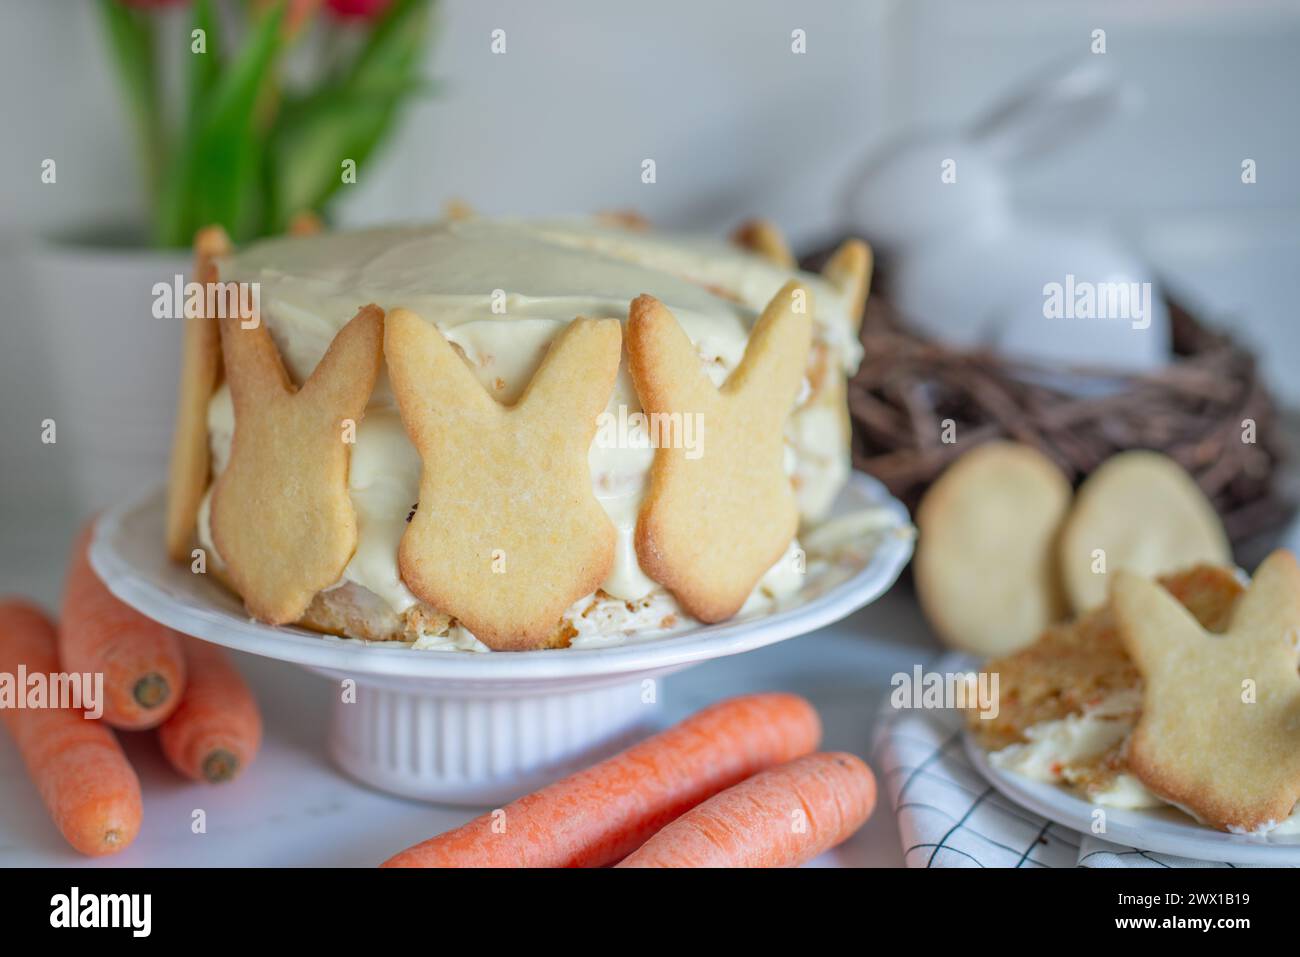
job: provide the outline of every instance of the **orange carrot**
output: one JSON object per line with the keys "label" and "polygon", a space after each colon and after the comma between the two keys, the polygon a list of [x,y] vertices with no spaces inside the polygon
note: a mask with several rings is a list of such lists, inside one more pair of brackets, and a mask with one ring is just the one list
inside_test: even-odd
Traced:
{"label": "orange carrot", "polygon": [[184,689],[185,669],[178,633],[136,612],[115,598],[91,568],[86,552],[93,525],[88,522],[75,545],[68,572],[59,631],[59,650],[64,667],[70,671],[104,674],[104,720],[114,727],[130,730],[156,727],[176,709]]}
{"label": "orange carrot", "polygon": [[187,667],[187,683],[180,705],[159,729],[159,738],[164,755],[176,769],[189,778],[215,783],[232,780],[254,759],[261,741],[262,721],[257,704],[250,690],[224,650],[216,645],[195,638],[182,641]]}
{"label": "orange carrot", "polygon": [[730,699],[712,706],[617,755],[457,828],[399,853],[383,865],[387,867],[566,867],[603,866],[620,860],[668,822],[706,798],[760,770],[813,751],[822,731],[816,712],[806,700],[790,694],[768,693]]}
{"label": "orange carrot", "polygon": [[[139,781],[112,732],[99,721],[88,719],[77,709],[49,707],[0,707],[0,718],[15,743],[54,822],[70,844],[83,854],[97,856],[119,852],[134,840],[141,826],[142,808]],[[21,667],[26,670],[29,684],[34,675],[52,676],[60,672],[54,627],[41,610],[19,599],[0,600],[0,673],[15,681]],[[14,688],[21,695],[25,688]]]}
{"label": "orange carrot", "polygon": [[849,838],[869,818],[877,796],[873,773],[860,759],[848,753],[819,753],[762,772],[709,799],[665,827],[618,866],[650,868],[786,867],[799,865]]}

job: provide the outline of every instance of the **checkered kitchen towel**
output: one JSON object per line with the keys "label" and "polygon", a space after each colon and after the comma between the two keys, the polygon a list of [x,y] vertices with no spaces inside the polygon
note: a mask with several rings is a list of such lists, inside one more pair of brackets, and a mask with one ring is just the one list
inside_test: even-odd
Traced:
{"label": "checkered kitchen towel", "polygon": [[1245,866],[1183,858],[1116,845],[1053,823],[1014,804],[990,786],[965,755],[960,717],[953,711],[897,711],[887,701],[874,748],[875,762],[897,814],[906,865],[913,867],[1144,867],[1157,868]]}

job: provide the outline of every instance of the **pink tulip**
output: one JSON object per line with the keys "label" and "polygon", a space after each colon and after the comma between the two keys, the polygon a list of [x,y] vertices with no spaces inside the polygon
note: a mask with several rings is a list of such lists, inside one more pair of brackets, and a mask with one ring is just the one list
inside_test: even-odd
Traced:
{"label": "pink tulip", "polygon": [[331,13],[341,19],[368,19],[375,18],[382,14],[390,4],[392,0],[326,0],[326,4]]}

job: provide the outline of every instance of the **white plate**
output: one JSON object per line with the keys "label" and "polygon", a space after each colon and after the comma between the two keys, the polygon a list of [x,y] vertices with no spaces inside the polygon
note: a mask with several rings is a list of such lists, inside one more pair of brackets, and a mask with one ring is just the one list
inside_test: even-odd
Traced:
{"label": "white plate", "polygon": [[[910,536],[886,534],[866,561],[832,570],[837,580],[812,580],[779,611],[689,629],[612,647],[487,654],[417,650],[335,638],[294,627],[273,627],[249,619],[239,600],[215,582],[167,560],[163,550],[163,492],[157,491],[137,502],[112,508],[100,518],[90,552],[92,566],[118,598],[147,615],[181,632],[244,651],[310,666],[352,673],[491,687],[536,684],[633,675],[744,652],[823,627],[871,602],[893,585],[913,550]],[[908,521],[907,510],[871,478],[857,472],[837,503],[837,514],[875,505],[886,508],[904,528]]]}
{"label": "white plate", "polygon": [[[1300,834],[1251,836],[1226,833],[1202,825],[1173,807],[1138,809],[1104,807],[1106,832],[1095,836],[1110,842],[1149,851],[1203,861],[1280,866],[1300,865]],[[1103,806],[1090,803],[1060,785],[1038,781],[991,764],[988,754],[968,732],[963,733],[966,753],[977,770],[1007,799],[1046,819],[1084,834],[1092,834],[1095,811]],[[938,667],[944,673],[979,669],[979,664],[967,656],[945,657]]]}
{"label": "white plate", "polygon": [[161,491],[106,511],[99,519],[89,555],[94,568],[117,598],[177,631],[242,651],[303,665],[335,679],[354,682],[358,702],[336,702],[330,744],[336,760],[351,774],[386,790],[431,800],[482,803],[512,796],[623,742],[651,717],[659,697],[655,679],[702,661],[752,650],[829,625],[874,600],[894,583],[913,551],[906,509],[875,480],[856,472],[836,502],[835,515],[877,505],[889,511],[900,531],[884,532],[873,550],[810,575],[803,589],[777,610],[602,648],[503,653],[481,653],[423,650],[330,637],[293,627],[273,627],[249,619],[239,600],[209,578],[168,561],[163,549],[164,497]]}

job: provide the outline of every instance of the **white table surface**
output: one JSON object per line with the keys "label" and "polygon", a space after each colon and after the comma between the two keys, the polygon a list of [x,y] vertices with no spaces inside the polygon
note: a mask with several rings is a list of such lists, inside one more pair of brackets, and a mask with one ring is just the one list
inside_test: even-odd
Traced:
{"label": "white table surface", "polygon": [[[479,810],[429,805],[389,796],[356,783],[333,768],[324,748],[330,688],[327,680],[285,663],[238,654],[238,664],[253,687],[264,713],[266,734],[259,758],[237,782],[222,786],[197,785],[181,779],[168,767],[151,732],[120,734],[124,746],[142,781],[145,823],[133,847],[108,859],[88,860],[70,849],[49,820],[12,743],[0,733],[0,866],[88,865],[93,866],[373,866],[400,849],[471,819]],[[743,655],[709,662],[664,680],[664,720],[674,721],[719,698],[759,690],[784,690],[803,694],[817,706],[825,725],[824,747],[869,757],[875,720],[893,674],[932,657],[940,648],[922,624],[908,585],[901,584],[874,605],[827,629]],[[56,608],[66,550],[76,523],[64,515],[17,515],[0,513],[0,593],[21,593]],[[883,790],[870,822],[849,842],[814,862],[826,866],[902,866],[897,828]],[[196,808],[206,812],[207,833],[193,834],[190,821]]]}

